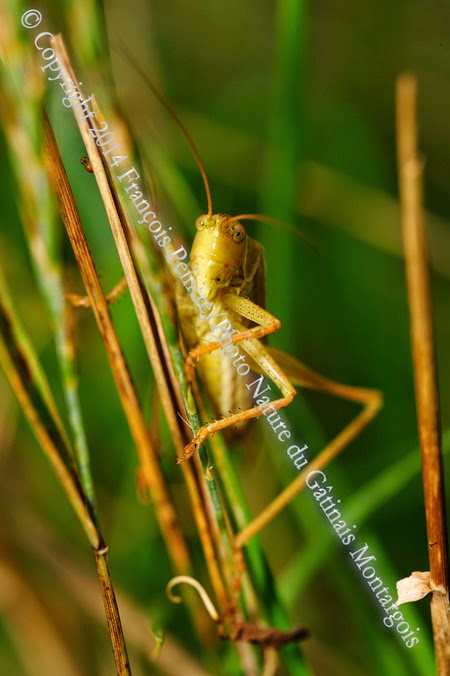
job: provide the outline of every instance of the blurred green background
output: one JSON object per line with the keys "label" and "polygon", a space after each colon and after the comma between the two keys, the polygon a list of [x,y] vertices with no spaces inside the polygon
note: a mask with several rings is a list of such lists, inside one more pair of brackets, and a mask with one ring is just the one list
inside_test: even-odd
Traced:
{"label": "blurred green background", "polygon": [[[365,432],[325,471],[350,522],[357,524],[358,542],[367,542],[377,557],[377,570],[393,593],[397,579],[428,567],[406,299],[397,195],[395,132],[395,79],[405,68],[418,75],[420,146],[426,159],[425,184],[431,254],[432,288],[443,430],[449,430],[450,374],[449,346],[450,210],[447,186],[450,173],[450,7],[440,2],[315,3],[255,1],[112,1],[103,3],[106,41],[94,20],[94,6],[79,2],[66,8],[41,5],[47,31],[63,32],[78,62],[77,72],[87,91],[111,90],[107,64],[110,56],[119,99],[142,142],[163,211],[191,242],[195,217],[207,208],[201,178],[181,133],[124,56],[124,46],[173,103],[196,143],[210,181],[215,212],[231,213],[259,212],[285,219],[315,244],[313,248],[270,226],[249,224],[248,230],[266,246],[267,309],[282,320],[282,328],[270,342],[335,380],[382,390],[384,410]],[[1,547],[5,582],[0,585],[0,674],[42,674],[43,670],[23,657],[28,644],[42,634],[53,636],[48,655],[64,654],[76,674],[113,674],[105,623],[97,620],[66,571],[73,565],[75,579],[95,581],[89,552],[80,528],[2,376],[0,381],[1,411]],[[307,624],[313,635],[304,648],[314,674],[324,675],[431,674],[432,670],[428,600],[401,608],[406,621],[419,630],[420,644],[408,651],[394,630],[384,628],[379,607],[310,495],[303,495],[263,533],[262,542],[294,624]],[[102,519],[110,549],[113,577],[153,627],[167,628],[209,673],[234,673],[229,648],[213,643],[205,649],[193,634],[186,611],[167,602],[163,588],[172,574],[151,508],[139,504],[135,489],[136,458],[92,317],[84,310],[76,323],[81,393]],[[1,219],[1,257],[19,309],[61,403],[52,336],[30,265],[15,203],[14,177],[2,134]],[[49,84],[47,102],[105,289],[120,279],[119,263],[92,177],[78,167],[83,150],[71,115],[61,106],[59,93]],[[257,421],[251,447],[234,455],[251,508],[256,513],[296,476],[294,468]],[[314,454],[358,411],[352,405],[321,395],[300,393],[285,415]],[[152,378],[130,300],[125,296],[111,310],[143,402],[150,408]],[[164,461],[194,552],[196,541],[184,486],[169,450]],[[144,656],[145,645],[130,639],[133,674],[156,673]],[[82,292],[69,246],[61,226],[69,290]],[[52,627],[34,634],[16,607],[35,607],[39,610],[34,626]],[[202,579],[202,558],[194,553],[198,577]],[[31,36],[22,30],[23,46],[31,47]],[[14,3],[4,10],[20,14],[23,8]]]}

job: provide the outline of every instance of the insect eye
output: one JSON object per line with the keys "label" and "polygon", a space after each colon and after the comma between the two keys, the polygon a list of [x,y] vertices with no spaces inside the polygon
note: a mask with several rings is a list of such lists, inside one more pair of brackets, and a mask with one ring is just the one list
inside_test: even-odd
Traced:
{"label": "insect eye", "polygon": [[89,159],[86,157],[82,157],[80,160],[80,162],[85,168],[89,173],[93,173],[93,169]]}
{"label": "insect eye", "polygon": [[198,230],[203,230],[206,224],[206,218],[205,216],[201,216],[196,219],[196,229]]}
{"label": "insect eye", "polygon": [[240,225],[237,225],[233,234],[233,240],[236,242],[240,242],[244,240],[246,235],[246,233],[243,227],[239,224]]}

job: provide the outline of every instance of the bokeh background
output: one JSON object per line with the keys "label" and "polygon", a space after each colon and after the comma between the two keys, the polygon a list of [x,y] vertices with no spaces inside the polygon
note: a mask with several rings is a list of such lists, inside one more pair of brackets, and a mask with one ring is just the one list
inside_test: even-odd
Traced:
{"label": "bokeh background", "polygon": [[[89,91],[114,91],[138,136],[162,209],[188,241],[192,241],[195,217],[207,208],[200,175],[182,134],[168,112],[158,104],[125,53],[129,53],[172,102],[197,145],[211,184],[215,212],[229,213],[262,212],[288,221],[312,246],[268,225],[249,224],[248,229],[267,249],[267,308],[282,320],[282,328],[270,341],[330,378],[383,391],[385,408],[368,429],[325,471],[344,511],[357,524],[358,542],[367,542],[377,558],[377,571],[393,592],[396,580],[428,566],[398,202],[395,135],[395,80],[404,69],[416,73],[419,86],[420,145],[425,159],[425,192],[431,254],[432,287],[444,448],[449,448],[450,362],[449,358],[450,210],[447,181],[450,174],[450,9],[444,2],[310,3],[265,0],[112,2],[40,6],[47,31],[63,32],[77,61],[77,72]],[[1,509],[0,674],[112,674],[114,668],[104,621],[95,610],[95,573],[82,532],[5,381],[1,375]],[[262,534],[262,541],[293,624],[307,624],[313,635],[304,648],[313,673],[321,675],[431,674],[433,669],[428,600],[402,608],[405,619],[420,636],[420,643],[409,651],[395,631],[384,628],[379,607],[310,495],[304,494]],[[113,577],[133,607],[154,631],[167,630],[207,673],[235,673],[229,647],[213,641],[206,648],[195,635],[185,610],[168,602],[163,591],[172,571],[151,509],[136,498],[136,458],[93,319],[86,310],[76,320],[81,392],[102,519],[109,544]],[[20,313],[62,405],[50,324],[33,276],[16,205],[14,178],[6,140],[1,134],[1,258]],[[92,178],[78,166],[83,149],[72,118],[49,85],[46,100],[105,289],[120,279],[119,262]],[[246,448],[237,449],[233,457],[254,514],[296,476],[259,421]],[[313,455],[358,411],[355,407],[325,395],[300,393],[285,415]],[[141,398],[149,411],[154,384],[130,300],[126,296],[113,306],[113,315]],[[204,573],[186,495],[162,424],[163,463],[176,494],[200,580]],[[145,654],[145,640],[129,639],[134,674],[158,673]],[[69,290],[82,291],[66,236],[61,227]],[[1,8],[17,21],[24,8],[15,1]],[[48,662],[38,663],[25,654],[46,653]],[[22,47],[31,50],[31,36],[21,31]]]}

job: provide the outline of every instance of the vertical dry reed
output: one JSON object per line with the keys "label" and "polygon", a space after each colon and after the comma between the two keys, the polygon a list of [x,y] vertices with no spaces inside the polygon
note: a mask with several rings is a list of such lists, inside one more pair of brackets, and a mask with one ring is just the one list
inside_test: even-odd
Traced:
{"label": "vertical dry reed", "polygon": [[403,241],[405,255],[407,288],[410,310],[411,333],[418,421],[421,450],[427,533],[432,593],[431,598],[431,612],[438,673],[442,676],[450,675],[450,641],[447,545],[438,397],[428,267],[428,257],[423,204],[423,161],[417,151],[417,82],[413,75],[404,74],[397,81],[397,119],[398,165]]}

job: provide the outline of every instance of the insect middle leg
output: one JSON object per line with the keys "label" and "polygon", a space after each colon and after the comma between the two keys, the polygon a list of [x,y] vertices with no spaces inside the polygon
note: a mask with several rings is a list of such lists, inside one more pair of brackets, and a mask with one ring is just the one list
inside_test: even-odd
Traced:
{"label": "insect middle leg", "polygon": [[[258,325],[249,329],[237,322],[234,328],[239,331],[231,337],[233,343],[239,342],[241,347],[251,358],[258,370],[269,377],[279,389],[283,396],[271,403],[272,410],[277,410],[288,405],[292,400],[296,392],[291,382],[270,354],[268,349],[257,339],[278,329],[280,325],[279,320],[247,298],[229,294],[224,297],[224,303],[226,308],[241,316],[258,323]],[[194,439],[185,448],[185,455],[177,462],[182,462],[188,459],[207,438],[216,432],[253,418],[261,416],[264,412],[264,405],[257,405],[250,408],[212,422],[201,427]],[[194,362],[200,357],[222,347],[221,342],[214,342],[191,350],[186,366],[188,377],[193,378]]]}

